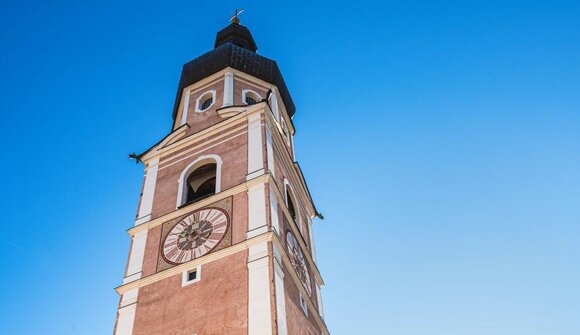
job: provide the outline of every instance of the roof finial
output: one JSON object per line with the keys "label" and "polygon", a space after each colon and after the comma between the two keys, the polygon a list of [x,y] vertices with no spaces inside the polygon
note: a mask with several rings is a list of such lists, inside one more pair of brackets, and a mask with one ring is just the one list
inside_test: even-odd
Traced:
{"label": "roof finial", "polygon": [[231,21],[233,23],[238,24],[240,23],[239,16],[240,14],[244,12],[244,11],[243,7],[241,10],[236,9],[235,12],[235,14],[228,20]]}

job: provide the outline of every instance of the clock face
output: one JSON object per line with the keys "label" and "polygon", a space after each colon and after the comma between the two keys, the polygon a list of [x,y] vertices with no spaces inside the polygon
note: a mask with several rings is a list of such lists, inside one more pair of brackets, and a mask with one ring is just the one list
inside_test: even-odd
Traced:
{"label": "clock face", "polygon": [[229,222],[229,218],[224,210],[217,208],[206,208],[197,211],[185,217],[174,226],[168,234],[164,242],[162,256],[169,262],[175,264],[183,263],[202,256],[206,254],[216,247],[225,235]]}
{"label": "clock face", "polygon": [[309,295],[311,295],[310,278],[307,265],[297,240],[289,230],[286,235],[287,247],[289,255],[290,260],[298,276],[304,287]]}

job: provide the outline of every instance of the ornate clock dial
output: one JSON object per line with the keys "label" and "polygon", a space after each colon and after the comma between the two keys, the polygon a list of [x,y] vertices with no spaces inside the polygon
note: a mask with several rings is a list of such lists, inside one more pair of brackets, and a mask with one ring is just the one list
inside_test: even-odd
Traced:
{"label": "ornate clock dial", "polygon": [[300,247],[297,240],[289,230],[286,235],[287,247],[289,255],[290,260],[299,278],[309,295],[311,295],[310,277],[307,265]]}
{"label": "ornate clock dial", "polygon": [[163,244],[163,256],[168,262],[176,264],[183,263],[206,254],[216,247],[225,235],[229,222],[228,216],[224,210],[217,208],[206,208],[195,212],[187,216],[176,224],[167,235]]}

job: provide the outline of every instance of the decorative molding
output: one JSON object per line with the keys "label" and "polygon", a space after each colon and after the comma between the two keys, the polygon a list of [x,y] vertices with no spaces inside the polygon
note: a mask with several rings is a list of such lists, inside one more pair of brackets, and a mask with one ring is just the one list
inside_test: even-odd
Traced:
{"label": "decorative molding", "polygon": [[168,221],[179,217],[188,213],[209,205],[213,203],[244,191],[247,191],[250,186],[268,182],[270,175],[265,174],[261,176],[245,182],[226,190],[220,192],[196,202],[178,209],[174,211],[156,218],[137,226],[135,226],[127,230],[128,234],[132,236],[143,230],[147,230],[162,224]]}
{"label": "decorative molding", "polygon": [[228,106],[217,109],[217,112],[220,117],[224,118],[228,118],[244,112],[248,109],[248,106],[243,105],[245,106]]}
{"label": "decorative molding", "polygon": [[143,157],[140,158],[145,165],[152,159],[158,155],[162,157],[171,153],[189,146],[193,143],[200,142],[197,146],[198,148],[207,144],[202,142],[203,140],[216,134],[222,132],[229,127],[233,127],[243,123],[245,129],[247,126],[247,120],[244,114],[230,118],[198,132],[183,138],[165,147],[161,148],[157,144],[144,153]]}
{"label": "decorative molding", "polygon": [[163,148],[167,146],[180,140],[186,133],[186,131],[191,127],[187,124],[184,124],[171,133],[165,138],[156,146],[159,148]]}
{"label": "decorative molding", "polygon": [[161,164],[160,171],[172,165],[199,154],[221,144],[247,133],[247,130],[245,126],[240,126],[242,127],[235,128],[218,136],[215,137],[215,141],[210,141],[194,146],[190,146],[190,148],[182,151],[172,156],[166,161]]}
{"label": "decorative molding", "polygon": [[128,291],[136,288],[140,288],[152,284],[181,273],[196,266],[206,264],[223,258],[245,250],[251,246],[257,244],[267,241],[272,241],[273,233],[269,232],[264,234],[263,234],[228,247],[205,255],[201,257],[154,274],[147,276],[135,281],[119,286],[115,289],[118,294],[123,294]]}

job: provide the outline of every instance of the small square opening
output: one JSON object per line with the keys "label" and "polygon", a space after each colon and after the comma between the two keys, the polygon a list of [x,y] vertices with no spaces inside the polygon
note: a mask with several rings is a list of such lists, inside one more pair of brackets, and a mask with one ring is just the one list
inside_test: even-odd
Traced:
{"label": "small square opening", "polygon": [[187,277],[187,281],[192,281],[196,279],[197,279],[197,271],[195,270],[191,270],[193,271],[188,272]]}

